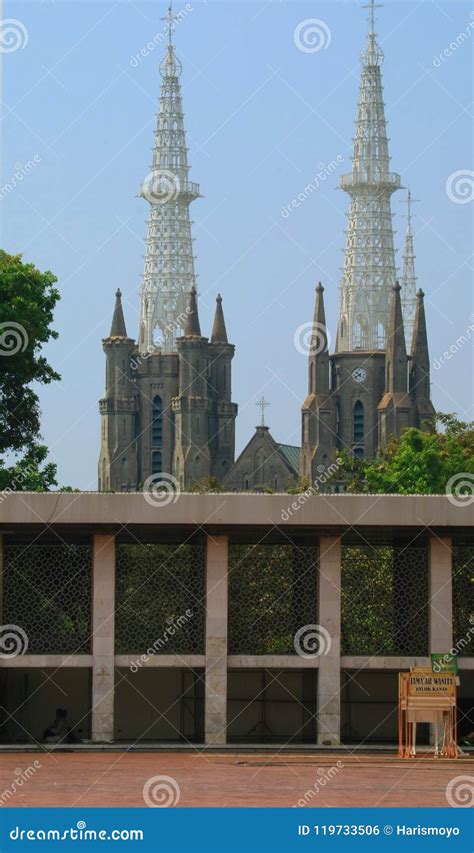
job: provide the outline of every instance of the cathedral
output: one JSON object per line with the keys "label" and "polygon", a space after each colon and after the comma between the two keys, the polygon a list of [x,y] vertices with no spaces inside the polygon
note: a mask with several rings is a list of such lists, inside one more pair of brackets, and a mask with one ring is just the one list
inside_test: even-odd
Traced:
{"label": "cathedral", "polygon": [[135,490],[171,478],[181,490],[212,476],[228,491],[284,490],[302,481],[312,484],[344,450],[358,457],[373,458],[389,439],[409,426],[432,430],[435,413],[430,397],[430,368],[422,289],[416,290],[410,191],[407,198],[407,220],[402,273],[398,282],[390,196],[402,187],[399,174],[391,172],[381,74],[383,54],[376,38],[373,1],[370,8],[367,42],[362,54],[362,67],[351,173],[342,176],[340,185],[350,200],[335,352],[330,354],[322,285],[318,283],[308,361],[308,392],[302,407],[301,448],[277,443],[263,419],[240,456],[235,461],[235,424],[238,406],[232,400],[231,372],[234,347],[228,340],[221,299],[219,294],[210,338],[201,335],[189,207],[200,194],[198,184],[190,182],[180,84],[182,68],[173,44],[174,19],[171,7],[168,12],[168,46],[160,67],[162,82],[151,170],[142,185],[140,195],[150,204],[138,339],[128,338],[120,294],[118,290],[110,333],[102,342],[106,358],[106,393],[100,404],[102,426],[99,468],[99,491]]}

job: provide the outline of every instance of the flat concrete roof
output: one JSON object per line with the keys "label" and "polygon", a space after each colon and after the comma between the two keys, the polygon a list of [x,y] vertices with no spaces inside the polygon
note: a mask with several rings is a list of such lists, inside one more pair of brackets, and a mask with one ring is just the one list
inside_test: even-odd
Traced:
{"label": "flat concrete roof", "polygon": [[39,493],[18,492],[4,495],[0,507],[0,532],[7,532],[17,526],[54,526],[99,529],[132,525],[165,528],[183,526],[209,530],[219,528],[250,528],[311,529],[378,528],[430,528],[459,530],[474,528],[474,502],[453,500],[444,495],[311,495],[234,493],[212,494],[183,493],[163,496],[161,502],[150,493],[67,493],[63,492]]}

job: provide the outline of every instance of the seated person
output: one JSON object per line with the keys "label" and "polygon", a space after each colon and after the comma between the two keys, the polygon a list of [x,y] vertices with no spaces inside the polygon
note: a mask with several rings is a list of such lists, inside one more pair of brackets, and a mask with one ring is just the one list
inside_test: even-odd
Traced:
{"label": "seated person", "polygon": [[70,726],[67,717],[67,709],[57,708],[56,711],[56,716],[54,720],[44,731],[43,738],[47,743],[74,743],[78,742],[73,730]]}

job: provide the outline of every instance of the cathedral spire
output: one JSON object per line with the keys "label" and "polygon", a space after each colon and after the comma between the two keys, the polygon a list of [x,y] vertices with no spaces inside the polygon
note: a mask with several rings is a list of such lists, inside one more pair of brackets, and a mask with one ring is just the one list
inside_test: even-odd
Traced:
{"label": "cathedral spire", "polygon": [[383,53],[378,43],[375,28],[375,1],[369,3],[369,28],[366,46],[362,53],[362,67],[351,173],[341,176],[341,188],[351,197],[341,289],[337,352],[385,350],[390,315],[391,291],[396,279],[395,257],[390,197],[400,186],[400,175],[391,172],[386,125],[381,73]]}
{"label": "cathedral spire", "polygon": [[412,343],[415,313],[417,301],[416,289],[415,258],[413,244],[412,217],[411,206],[416,200],[412,198],[410,189],[408,189],[406,202],[407,206],[407,226],[403,257],[403,267],[401,279],[401,298],[406,338],[409,349]]}
{"label": "cathedral spire", "polygon": [[429,373],[430,369],[428,344],[424,303],[424,292],[420,289],[416,295],[416,306],[411,354],[412,361],[410,373],[410,390],[416,391],[417,395],[429,399],[430,397],[430,390]]}
{"label": "cathedral spire", "polygon": [[190,182],[181,93],[180,76],[183,68],[175,53],[173,38],[174,20],[171,3],[166,18],[168,29],[168,44],[159,68],[162,80],[151,170],[141,186],[140,195],[150,203],[143,281],[142,285],[139,342],[140,352],[151,352],[156,344],[166,352],[176,351],[176,338],[181,334],[189,293],[196,283],[189,206],[200,194],[198,184]]}
{"label": "cathedral spire", "polygon": [[121,299],[121,293],[120,289],[117,289],[116,294],[116,298],[111,328],[109,337],[120,337],[127,338],[127,334]]}
{"label": "cathedral spire", "polygon": [[391,313],[386,352],[386,392],[400,392],[405,393],[407,390],[407,356],[400,294],[401,288],[397,281],[393,289],[393,293]]}
{"label": "cathedral spire", "polygon": [[216,307],[213,325],[211,335],[211,343],[228,343],[228,339],[222,306],[222,298],[219,293],[216,299]]}

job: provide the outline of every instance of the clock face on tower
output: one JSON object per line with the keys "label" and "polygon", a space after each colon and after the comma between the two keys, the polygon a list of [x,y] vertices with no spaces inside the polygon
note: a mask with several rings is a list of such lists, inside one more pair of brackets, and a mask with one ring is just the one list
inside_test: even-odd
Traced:
{"label": "clock face on tower", "polygon": [[357,382],[361,383],[366,379],[367,375],[366,371],[363,368],[359,367],[352,372],[352,378]]}

